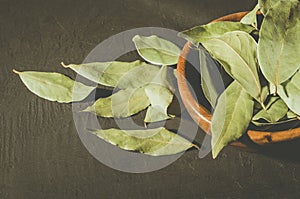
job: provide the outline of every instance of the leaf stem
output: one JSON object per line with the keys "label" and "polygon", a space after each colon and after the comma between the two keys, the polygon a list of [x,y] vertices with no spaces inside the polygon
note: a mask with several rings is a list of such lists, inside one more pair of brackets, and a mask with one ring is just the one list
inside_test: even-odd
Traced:
{"label": "leaf stem", "polygon": [[15,74],[19,74],[22,73],[14,69],[12,70]]}
{"label": "leaf stem", "polygon": [[61,65],[65,68],[70,68],[68,66],[63,63],[65,62],[61,62]]}
{"label": "leaf stem", "polygon": [[198,150],[200,150],[200,147],[194,144],[191,145]]}
{"label": "leaf stem", "polygon": [[261,105],[264,110],[268,110],[267,109],[263,102],[260,102]]}

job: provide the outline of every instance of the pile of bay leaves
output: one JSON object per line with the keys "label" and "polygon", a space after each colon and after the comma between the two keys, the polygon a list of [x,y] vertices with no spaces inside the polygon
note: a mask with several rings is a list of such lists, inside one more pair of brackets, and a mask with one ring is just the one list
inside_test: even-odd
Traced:
{"label": "pile of bay leaves", "polygon": [[[300,4],[297,0],[259,0],[258,5],[239,22],[217,22],[195,27],[178,34],[192,43],[199,52],[202,90],[214,111],[211,127],[212,137],[212,151],[214,159],[224,146],[242,136],[252,122],[256,126],[279,124],[300,120]],[[83,112],[90,112],[100,117],[117,118],[126,118],[145,110],[147,111],[143,122],[148,123],[171,119],[176,116],[168,114],[167,110],[173,99],[175,88],[171,80],[177,76],[172,66],[176,65],[181,50],[174,44],[164,39],[154,36],[147,37],[138,35],[132,39],[139,54],[145,61],[123,62],[119,61],[78,64],[62,65],[66,68],[70,68],[78,74],[100,85],[116,88],[114,93],[109,97],[97,99],[92,105],[87,107]],[[179,135],[162,127],[154,129],[133,130],[109,129],[91,131],[98,137],[125,150],[129,150],[155,156],[175,154],[197,146]],[[28,89],[40,97],[52,101],[63,103],[75,102],[84,100],[95,88],[73,80],[63,74],[27,71],[22,72],[13,71],[18,74]],[[221,92],[215,88],[213,79],[209,73],[209,66],[204,60],[208,55],[218,62],[231,77],[232,81],[226,89]],[[259,10],[262,14],[263,18],[261,25],[257,21],[257,14]]]}

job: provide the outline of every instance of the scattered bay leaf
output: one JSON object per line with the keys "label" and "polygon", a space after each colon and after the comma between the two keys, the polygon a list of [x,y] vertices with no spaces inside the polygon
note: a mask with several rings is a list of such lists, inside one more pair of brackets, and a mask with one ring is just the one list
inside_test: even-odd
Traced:
{"label": "scattered bay leaf", "polygon": [[75,72],[88,79],[99,84],[112,87],[115,87],[122,76],[129,71],[134,68],[139,66],[146,65],[146,63],[140,61],[126,62],[114,61],[112,62],[98,62],[82,64],[75,64],[65,65],[63,62],[62,64],[65,68],[69,68],[75,71]]}
{"label": "scattered bay leaf", "polygon": [[154,156],[160,156],[176,154],[184,151],[192,147],[199,148],[193,144],[189,141],[182,137],[162,127],[156,129],[134,130],[126,130],[114,129],[100,130],[92,131],[92,133],[105,141],[117,146],[122,149],[126,150],[135,151],[149,155]]}
{"label": "scattered bay leaf", "polygon": [[170,90],[163,86],[158,84],[152,84],[147,86],[146,85],[145,91],[149,99],[151,106],[148,107],[144,121],[145,122],[147,123],[152,122],[156,122],[172,118],[175,116],[167,114],[167,109],[168,107],[171,103],[173,99],[173,94]]}
{"label": "scattered bay leaf", "polygon": [[276,88],[282,83],[288,80],[300,67],[300,58],[299,54],[300,50],[300,39],[299,35],[300,29],[300,3],[297,1],[279,1],[276,5],[270,8],[266,15],[264,19],[261,27],[258,45],[258,58],[262,73],[263,73],[267,80],[275,86],[275,91],[277,91]]}
{"label": "scattered bay leaf", "polygon": [[122,89],[133,88],[137,88],[142,87],[148,84],[153,81],[154,78],[156,77],[160,70],[160,67],[152,65],[146,64],[148,65],[143,65],[139,67],[134,68],[126,73],[119,81],[117,85],[118,88]]}
{"label": "scattered bay leaf", "polygon": [[213,115],[211,126],[212,136],[212,150],[213,158],[216,158],[219,153],[225,145],[241,137],[246,130],[251,120],[253,113],[254,102],[251,97],[236,80],[229,85],[219,98],[215,111]]}
{"label": "scattered bay leaf", "polygon": [[52,101],[56,101],[62,103],[66,103],[80,101],[87,97],[96,87],[87,86],[79,82],[76,82],[68,77],[62,74],[51,72],[43,72],[27,71],[21,72],[14,70],[13,71],[19,75],[22,81],[29,90],[38,96],[47,100]]}
{"label": "scattered bay leaf", "polygon": [[147,108],[150,104],[149,100],[145,92],[145,87],[140,87],[142,88],[131,88],[119,91],[106,98],[99,98],[93,105],[88,107],[83,111],[86,112],[90,112],[94,113],[99,116],[104,117],[110,117],[121,118],[128,117],[137,113]]}
{"label": "scattered bay leaf", "polygon": [[199,26],[197,26],[188,30],[179,33],[179,36],[185,39],[194,43],[195,44],[201,43],[205,41],[213,38],[218,37],[228,32],[235,31],[237,30],[244,31],[247,33],[251,33],[255,28],[249,25],[244,24],[240,22],[220,21],[222,22],[217,22]]}
{"label": "scattered bay leaf", "polygon": [[153,35],[148,37],[137,35],[133,38],[133,41],[140,56],[147,61],[153,64],[158,65],[172,65],[177,64],[178,58],[180,54],[181,51],[178,46],[171,42]]}

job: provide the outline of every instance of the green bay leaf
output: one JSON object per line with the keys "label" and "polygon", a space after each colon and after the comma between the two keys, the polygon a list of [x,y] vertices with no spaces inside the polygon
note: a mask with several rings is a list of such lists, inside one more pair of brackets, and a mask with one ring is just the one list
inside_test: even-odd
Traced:
{"label": "green bay leaf", "polygon": [[239,22],[221,21],[222,22],[217,22],[199,26],[197,26],[188,30],[179,33],[179,36],[185,39],[194,43],[195,44],[201,43],[207,40],[218,37],[228,32],[235,31],[237,30],[244,31],[247,33],[251,33],[255,28],[249,25],[244,24]]}
{"label": "green bay leaf", "polygon": [[290,119],[299,117],[300,119],[300,116],[299,116],[290,110],[287,112],[287,118]]}
{"label": "green bay leaf", "polygon": [[300,115],[300,72],[298,71],[292,78],[283,84],[278,86],[278,94],[287,105],[291,111],[292,111],[298,115]]}
{"label": "green bay leaf", "polygon": [[217,99],[222,92],[224,88],[220,85],[219,81],[223,80],[222,79],[216,64],[214,60],[210,57],[209,53],[204,49],[200,47],[198,50],[199,50],[200,67],[201,81],[201,86],[204,94],[207,100],[209,101],[210,105],[214,108],[217,102]]}
{"label": "green bay leaf", "polygon": [[213,58],[217,60],[221,63],[225,70],[233,79],[237,80],[248,93],[259,102],[262,103],[261,94],[262,90],[257,70],[258,66],[256,56],[257,43],[255,41],[250,35],[244,32],[240,31],[234,31],[232,32],[228,32],[221,36],[202,42],[202,45],[206,48]]}
{"label": "green bay leaf", "polygon": [[260,38],[258,44],[258,58],[262,73],[263,73],[267,80],[275,86],[275,92],[278,85],[288,80],[300,67],[300,58],[299,54],[300,50],[300,39],[299,35],[300,31],[300,3],[297,1],[280,1],[274,6],[270,8],[265,17],[262,24],[260,32]]}
{"label": "green bay leaf", "polygon": [[153,35],[148,37],[137,35],[133,38],[133,41],[140,56],[147,61],[153,64],[158,65],[172,65],[177,64],[178,58],[180,54],[181,51],[178,46],[171,42]]}
{"label": "green bay leaf", "polygon": [[222,149],[225,146],[229,143],[236,140],[241,137],[246,130],[251,120],[253,112],[254,102],[251,97],[243,88],[237,81],[231,83],[221,95],[218,100],[218,102],[214,112],[211,125],[212,139],[211,143],[212,145],[212,150],[213,158],[216,158],[219,153]]}
{"label": "green bay leaf", "polygon": [[283,100],[277,97],[271,97],[266,107],[266,109],[263,109],[260,111],[255,115],[254,114],[253,120],[256,120],[263,119],[273,124],[277,122],[281,119],[286,115],[288,111],[288,107],[287,106]]}
{"label": "green bay leaf", "polygon": [[133,88],[137,88],[142,87],[152,82],[154,78],[158,75],[160,71],[160,67],[152,65],[147,64],[139,67],[134,68],[126,73],[126,75],[125,73],[121,79],[120,77],[119,83],[118,81],[117,87],[121,89]]}
{"label": "green bay leaf", "polygon": [[266,14],[270,8],[280,1],[281,0],[258,0],[258,4],[262,13],[264,14],[262,15],[266,15]]}
{"label": "green bay leaf", "polygon": [[149,155],[154,156],[158,156],[171,155],[183,152],[188,149],[192,147],[199,148],[193,144],[189,141],[182,137],[162,127],[156,129],[134,130],[123,130],[117,129],[97,130],[91,132],[100,138],[112,144],[117,146],[122,149],[126,150],[135,151]]}
{"label": "green bay leaf", "polygon": [[68,77],[62,74],[51,72],[42,72],[28,71],[20,72],[12,70],[19,75],[22,81],[29,90],[38,96],[47,100],[52,101],[56,101],[62,103],[66,103],[80,101],[87,97],[96,87],[87,86],[79,82],[76,82]]}
{"label": "green bay leaf", "polygon": [[265,122],[257,121],[252,120],[252,123],[257,126],[260,127],[270,127],[276,125],[283,125],[281,126],[288,124],[289,122],[293,122],[297,120],[297,118],[289,118],[286,120],[278,121],[274,123]]}
{"label": "green bay leaf", "polygon": [[65,68],[69,68],[73,70],[80,75],[96,83],[107,86],[114,87],[115,87],[122,76],[133,68],[138,67],[145,65],[147,65],[143,62],[139,61],[127,62],[114,61],[112,62],[97,62],[81,64],[73,64],[65,65],[63,62],[62,64]]}
{"label": "green bay leaf", "polygon": [[145,92],[145,87],[140,87],[142,88],[131,88],[119,91],[106,98],[100,98],[91,106],[87,107],[84,111],[85,112],[90,112],[94,113],[98,116],[104,117],[108,117],[123,118],[128,117],[137,113],[147,108],[150,104],[149,100]]}
{"label": "green bay leaf", "polygon": [[257,29],[257,20],[256,15],[257,17],[257,12],[259,9],[259,5],[257,4],[252,11],[251,11],[241,19],[241,23],[253,26],[254,27]]}
{"label": "green bay leaf", "polygon": [[149,99],[151,106],[148,107],[144,121],[144,122],[148,123],[152,122],[156,122],[172,118],[175,116],[167,114],[167,109],[171,103],[173,99],[173,93],[167,88],[162,85],[156,84],[150,84],[152,85],[148,85],[145,89],[145,91]]}

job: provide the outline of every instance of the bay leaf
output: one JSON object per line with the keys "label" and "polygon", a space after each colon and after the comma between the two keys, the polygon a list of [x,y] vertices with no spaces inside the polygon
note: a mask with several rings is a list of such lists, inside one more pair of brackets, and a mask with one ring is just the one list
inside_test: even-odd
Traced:
{"label": "bay leaf", "polygon": [[222,78],[219,72],[216,64],[214,60],[212,59],[207,51],[201,47],[197,50],[199,50],[200,68],[201,80],[201,84],[203,92],[206,98],[209,102],[212,107],[214,108],[217,102],[217,99],[224,89],[224,84],[222,88],[220,81],[222,81]]}
{"label": "bay leaf", "polygon": [[275,86],[275,92],[278,86],[278,85],[288,80],[300,67],[300,58],[299,54],[300,50],[300,39],[299,35],[300,29],[300,3],[297,1],[280,1],[274,6],[270,8],[265,17],[262,24],[260,32],[260,38],[258,44],[258,58],[262,73],[263,73],[267,80]]}
{"label": "bay leaf", "polygon": [[147,64],[145,63],[140,61],[126,62],[114,61],[112,62],[97,62],[81,64],[73,64],[65,65],[63,62],[62,64],[65,68],[69,68],[76,72],[78,74],[96,83],[107,86],[114,87],[115,87],[122,76],[133,68],[138,67],[145,65]]}
{"label": "bay leaf", "polygon": [[300,72],[298,71],[292,78],[283,84],[278,86],[278,94],[287,105],[291,111],[292,111],[298,115],[300,115]]}
{"label": "bay leaf", "polygon": [[258,4],[262,13],[264,14],[262,15],[266,15],[269,9],[274,5],[280,1],[281,0],[258,0]]}
{"label": "bay leaf", "polygon": [[137,35],[133,38],[133,41],[140,56],[147,61],[153,64],[158,65],[172,65],[177,64],[178,58],[181,52],[180,48],[173,43],[164,39],[158,37],[154,35],[148,37]]}
{"label": "bay leaf", "polygon": [[148,65],[143,65],[139,67],[134,68],[126,73],[119,81],[117,85],[118,88],[122,89],[133,88],[137,88],[142,87],[148,84],[153,81],[154,78],[156,77],[160,70],[160,67],[152,65],[146,64]]}
{"label": "bay leaf", "polygon": [[163,85],[169,89],[173,92],[175,89],[171,79],[170,75],[174,75],[171,73],[174,73],[172,68],[165,66],[160,67],[151,65],[144,65],[133,69],[129,71],[120,79],[118,84],[117,87],[121,89],[132,88],[137,88],[145,86],[152,83]]}
{"label": "bay leaf", "polygon": [[271,127],[272,124],[272,126],[277,125],[285,125],[290,122],[296,121],[296,118],[291,118],[286,120],[280,121],[278,121],[274,123],[265,122],[257,121],[252,121],[252,122],[255,126],[262,127]]}
{"label": "bay leaf", "polygon": [[258,67],[257,59],[256,54],[257,44],[253,38],[248,34],[244,32],[240,31],[234,31],[232,32],[228,32],[221,36],[202,42],[202,44],[208,51],[213,58],[219,61],[226,71],[233,79],[237,80],[248,93],[259,102],[262,103],[261,94],[262,91],[257,69]]}
{"label": "bay leaf", "polygon": [[241,19],[241,23],[253,26],[254,27],[257,29],[257,12],[259,9],[259,5],[257,4],[252,11],[251,11]]}
{"label": "bay leaf", "polygon": [[167,88],[162,85],[156,84],[153,84],[146,86],[145,91],[149,99],[151,105],[148,107],[144,121],[145,123],[156,122],[172,118],[175,116],[167,114],[167,109],[171,103],[173,99],[173,93]]}
{"label": "bay leaf", "polygon": [[237,81],[231,83],[221,95],[218,100],[218,102],[214,112],[211,125],[212,139],[211,141],[213,158],[216,158],[222,148],[231,142],[236,140],[242,136],[246,130],[252,118],[254,103],[251,97],[243,88]]}
{"label": "bay leaf", "polygon": [[288,108],[284,101],[278,97],[271,97],[266,107],[266,111],[265,109],[263,109],[253,116],[253,120],[255,120],[264,119],[264,120],[273,124],[277,122],[281,119],[287,114],[288,110]]}
{"label": "bay leaf", "polygon": [[108,97],[104,98],[100,98],[97,100],[95,102],[92,106],[87,107],[83,112],[90,112],[94,113],[98,116],[105,117],[110,117],[121,118],[128,117],[137,113],[147,108],[150,104],[149,100],[145,92],[145,87],[140,87],[142,88],[130,88],[123,90],[121,90],[115,93]]}
{"label": "bay leaf", "polygon": [[210,23],[205,25],[197,26],[179,33],[178,35],[183,38],[194,43],[195,44],[201,43],[210,39],[218,37],[228,32],[235,31],[237,30],[244,31],[247,33],[251,33],[255,28],[249,25],[244,24],[240,22],[221,21],[221,22]]}
{"label": "bay leaf", "polygon": [[70,78],[62,74],[51,72],[45,72],[25,71],[21,72],[13,70],[17,74],[18,74],[22,81],[29,90],[38,96],[47,100],[52,101],[56,101],[62,103],[66,103],[80,101],[87,97],[96,87],[87,86],[79,82],[76,82]]}
{"label": "bay leaf", "polygon": [[140,130],[123,130],[117,129],[97,130],[91,132],[100,138],[111,144],[115,145],[124,150],[134,151],[142,153],[153,156],[158,156],[171,155],[183,152],[188,149],[192,147],[199,148],[189,141],[182,137],[162,127],[161,128]]}
{"label": "bay leaf", "polygon": [[299,116],[290,110],[287,112],[287,118],[290,119],[299,117],[300,119],[300,116]]}

